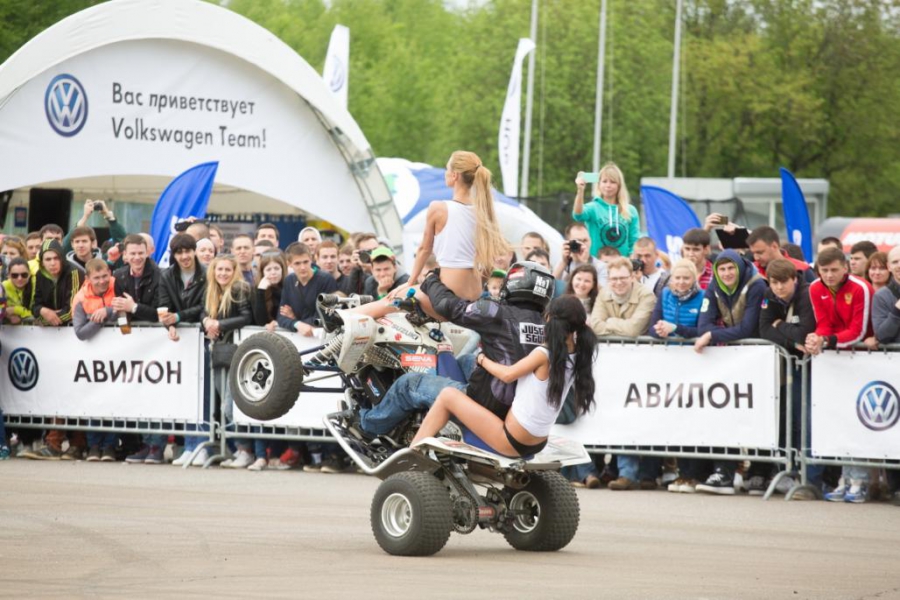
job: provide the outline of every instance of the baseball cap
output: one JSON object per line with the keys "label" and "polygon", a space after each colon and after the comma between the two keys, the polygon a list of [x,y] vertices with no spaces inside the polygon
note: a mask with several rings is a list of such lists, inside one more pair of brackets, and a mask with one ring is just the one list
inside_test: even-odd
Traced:
{"label": "baseball cap", "polygon": [[395,261],[395,255],[393,251],[389,248],[382,246],[380,246],[371,251],[370,256],[373,261],[377,259],[385,257]]}

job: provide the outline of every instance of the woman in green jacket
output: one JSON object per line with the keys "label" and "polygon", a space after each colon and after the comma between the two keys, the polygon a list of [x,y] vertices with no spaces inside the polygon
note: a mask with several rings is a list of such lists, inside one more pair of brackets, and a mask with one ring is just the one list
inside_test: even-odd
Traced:
{"label": "woman in green jacket", "polygon": [[4,323],[16,325],[33,319],[32,307],[34,292],[34,286],[28,263],[24,258],[18,257],[11,260],[7,266],[7,279],[1,282],[6,299],[6,313]]}
{"label": "woman in green jacket", "polygon": [[598,180],[593,189],[593,200],[585,204],[584,197],[586,182],[582,172],[576,178],[577,191],[574,203],[572,216],[575,221],[586,223],[591,239],[591,248],[593,255],[597,256],[600,250],[607,246],[616,248],[622,256],[630,257],[635,243],[639,236],[639,216],[637,210],[630,202],[630,198],[622,172],[615,164],[610,162],[601,169],[598,175]]}

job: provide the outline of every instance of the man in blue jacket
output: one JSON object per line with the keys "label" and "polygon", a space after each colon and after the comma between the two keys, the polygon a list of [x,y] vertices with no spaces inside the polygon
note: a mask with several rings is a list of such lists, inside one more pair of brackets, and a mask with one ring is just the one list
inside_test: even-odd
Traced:
{"label": "man in blue jacket", "polygon": [[337,292],[337,284],[332,275],[319,271],[314,271],[312,265],[312,256],[307,246],[299,242],[294,242],[288,246],[285,252],[291,272],[285,279],[283,284],[280,311],[277,321],[280,327],[309,337],[313,335],[313,328],[316,318],[316,302],[319,294],[328,294]]}
{"label": "man in blue jacket", "polygon": [[[729,249],[719,255],[714,265],[714,279],[706,290],[701,308],[698,326],[699,337],[693,345],[698,354],[708,345],[759,337],[759,321],[761,304],[767,285],[751,263],[739,255],[736,251]],[[729,461],[716,461],[714,473],[704,483],[697,486],[695,490],[710,493],[734,495],[735,491],[733,484],[733,463]]]}

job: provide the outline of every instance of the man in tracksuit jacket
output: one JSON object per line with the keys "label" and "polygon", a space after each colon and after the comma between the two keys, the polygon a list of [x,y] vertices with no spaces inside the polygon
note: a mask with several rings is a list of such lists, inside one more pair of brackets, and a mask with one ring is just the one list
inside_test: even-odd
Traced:
{"label": "man in tracksuit jacket", "polygon": [[[828,248],[819,253],[816,263],[820,278],[810,286],[810,296],[817,322],[816,331],[808,335],[805,347],[810,354],[817,355],[824,349],[837,349],[848,348],[863,343],[872,348],[877,343],[873,335],[871,308],[873,289],[870,283],[863,279],[850,274],[846,258],[839,248]],[[831,492],[825,494],[825,499],[831,501],[865,502],[867,496],[868,470],[860,467],[844,466],[838,486]]]}
{"label": "man in tracksuit jacket", "polygon": [[810,296],[817,323],[816,331],[807,336],[806,349],[811,354],[818,354],[824,349],[843,349],[862,343],[873,336],[871,316],[871,305],[874,292],[870,282],[849,274],[848,264],[842,251],[836,248],[829,248],[822,251],[817,258],[817,266],[820,278],[810,285]]}

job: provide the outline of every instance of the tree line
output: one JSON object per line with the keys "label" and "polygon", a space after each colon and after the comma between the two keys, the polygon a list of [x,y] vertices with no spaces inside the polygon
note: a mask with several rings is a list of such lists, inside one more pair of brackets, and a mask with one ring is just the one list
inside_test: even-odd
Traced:
{"label": "tree line", "polygon": [[[898,211],[894,195],[900,180],[900,148],[896,115],[900,114],[900,38],[898,0],[685,0],[676,168],[677,177],[776,177],[781,165],[803,178],[823,177],[831,181],[830,214],[879,216]],[[218,2],[270,30],[321,72],[332,27],[339,23],[350,27],[349,108],[379,156],[395,156],[442,166],[453,149],[464,148],[478,152],[499,178],[496,134],[518,38],[529,36],[530,0],[495,0],[447,3],[437,0],[233,0]],[[540,0],[529,195],[564,198],[573,192],[575,172],[591,168],[600,0]],[[675,0],[608,0],[607,61],[601,158],[619,163],[635,196],[641,177],[666,174]],[[47,26],[96,2],[85,0],[50,1],[0,0],[0,62]]]}

